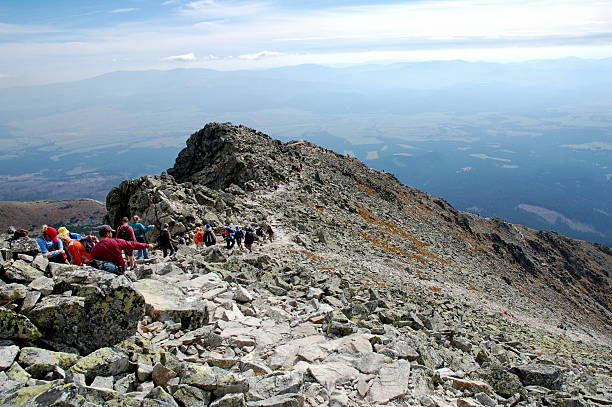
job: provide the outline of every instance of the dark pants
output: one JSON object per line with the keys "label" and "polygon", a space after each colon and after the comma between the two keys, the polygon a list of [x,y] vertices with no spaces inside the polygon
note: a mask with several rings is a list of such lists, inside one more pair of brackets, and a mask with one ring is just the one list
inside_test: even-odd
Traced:
{"label": "dark pants", "polygon": [[54,256],[48,258],[49,262],[59,263],[68,264],[68,263],[63,254],[58,254]]}
{"label": "dark pants", "polygon": [[235,244],[235,240],[233,239],[227,239],[227,249],[232,249]]}
{"label": "dark pants", "polygon": [[170,244],[169,246],[165,247],[162,248],[164,259],[166,256],[167,258],[168,252],[170,256],[174,255],[176,252],[174,245]]}

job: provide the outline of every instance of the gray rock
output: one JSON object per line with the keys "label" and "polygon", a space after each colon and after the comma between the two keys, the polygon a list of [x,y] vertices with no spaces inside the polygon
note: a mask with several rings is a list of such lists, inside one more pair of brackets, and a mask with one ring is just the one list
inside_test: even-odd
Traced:
{"label": "gray rock", "polygon": [[156,405],[167,407],[179,407],[179,406],[175,399],[169,394],[161,387],[155,387],[145,396],[145,399],[155,400],[161,403]]}
{"label": "gray rock", "polygon": [[[115,344],[127,338],[135,333],[139,322],[144,315],[144,300],[134,289],[129,280],[122,276],[118,277],[105,273],[81,270],[82,275],[79,283],[72,283],[73,289],[83,296],[70,297],[51,295],[43,298],[28,314],[33,323],[44,333],[46,339],[69,345],[78,348],[82,353],[87,354],[101,347],[107,347]],[[70,278],[70,274],[66,274],[65,278]]]}
{"label": "gray rock", "polygon": [[40,277],[44,277],[44,273],[32,266],[28,263],[22,260],[15,260],[9,267],[5,268],[5,276],[10,280],[20,283],[29,283],[36,279]]}
{"label": "gray rock", "polygon": [[213,391],[218,395],[229,394],[227,393],[247,392],[249,388],[247,381],[242,377],[232,372],[222,369],[208,366],[204,364],[187,363],[183,365],[181,377],[181,384],[192,385],[208,391]]}
{"label": "gray rock", "polygon": [[11,339],[35,341],[41,338],[43,336],[38,329],[26,316],[18,314],[5,308],[0,308],[0,339]]}
{"label": "gray rock", "polygon": [[242,286],[238,286],[235,297],[236,301],[244,303],[250,302],[254,299],[252,294]]}
{"label": "gray rock", "polygon": [[23,301],[20,309],[20,313],[24,314],[28,314],[35,306],[42,295],[41,292],[37,291],[29,291]]}
{"label": "gray rock", "polygon": [[31,289],[39,291],[44,295],[48,295],[52,293],[54,288],[54,280],[47,277],[43,276],[35,279],[28,285]]}
{"label": "gray rock", "polygon": [[0,284],[0,303],[12,302],[21,299],[25,298],[28,292],[28,288],[22,284],[14,283],[9,284]]}
{"label": "gray rock", "polygon": [[304,407],[304,397],[300,394],[282,394],[264,400],[254,401],[248,403],[248,407]]}
{"label": "gray rock", "polygon": [[19,352],[19,346],[0,346],[0,371],[3,371],[9,368],[13,363],[16,357]]}
{"label": "gray rock", "polygon": [[45,257],[41,255],[37,255],[34,259],[31,265],[42,271],[46,271],[47,268],[49,263],[49,260]]}
{"label": "gray rock", "polygon": [[102,389],[106,389],[110,390],[114,389],[114,379],[111,375],[110,377],[97,376],[91,384],[90,386],[94,388]]}
{"label": "gray rock", "polygon": [[378,376],[372,382],[367,397],[369,402],[375,404],[388,402],[407,393],[409,389],[410,363],[404,360],[399,360],[381,368]]}
{"label": "gray rock", "polygon": [[60,352],[55,352],[33,347],[25,347],[21,349],[18,360],[19,364],[24,367],[27,372],[34,378],[43,379],[50,373],[55,371],[56,367],[67,369],[74,365],[80,358],[80,356],[75,354]]}
{"label": "gray rock", "polygon": [[113,376],[130,371],[131,366],[127,355],[112,348],[106,348],[99,349],[82,358],[68,370],[68,375],[80,374],[84,374],[87,380],[91,380],[97,376]]}
{"label": "gray rock", "polygon": [[151,376],[153,381],[156,386],[160,386],[165,387],[171,379],[177,376],[176,372],[172,370],[167,368],[163,365],[161,363],[157,363],[153,368]]}
{"label": "gray rock", "polygon": [[203,390],[193,386],[185,385],[178,385],[173,390],[173,396],[180,404],[184,406],[197,407],[208,407],[210,402],[211,396],[210,392]]}
{"label": "gray rock", "polygon": [[555,390],[559,390],[562,384],[561,380],[562,370],[554,365],[540,364],[530,364],[528,365],[517,366],[510,370],[511,372],[517,374],[524,386],[531,386],[533,385],[540,386]]}
{"label": "gray rock", "polygon": [[154,321],[171,321],[180,322],[183,329],[194,329],[206,324],[208,317],[207,309],[205,303],[194,298],[189,297],[179,288],[162,282],[157,280],[147,279],[134,282],[134,286],[137,292],[144,297],[146,312]]}
{"label": "gray rock", "polygon": [[36,254],[41,250],[36,240],[28,237],[23,237],[18,239],[17,239],[10,242],[10,250],[14,253]]}
{"label": "gray rock", "polygon": [[214,401],[210,405],[210,407],[246,407],[246,402],[244,396],[244,394],[240,393],[235,393],[233,394],[227,394],[220,398]]}

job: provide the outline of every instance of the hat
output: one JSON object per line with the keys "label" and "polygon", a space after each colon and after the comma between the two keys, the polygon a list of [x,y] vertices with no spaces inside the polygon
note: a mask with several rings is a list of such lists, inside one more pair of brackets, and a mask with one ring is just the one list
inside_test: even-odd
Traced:
{"label": "hat", "polygon": [[115,231],[111,226],[107,225],[102,225],[99,229],[99,234],[102,235],[106,235],[108,231],[109,232],[113,232],[114,233]]}
{"label": "hat", "polygon": [[45,234],[52,240],[55,241],[57,241],[57,237],[58,233],[56,229],[52,227],[47,227],[47,228],[44,233]]}
{"label": "hat", "polygon": [[68,229],[64,226],[63,226],[59,228],[58,227],[57,232],[60,234],[68,234],[70,233]]}

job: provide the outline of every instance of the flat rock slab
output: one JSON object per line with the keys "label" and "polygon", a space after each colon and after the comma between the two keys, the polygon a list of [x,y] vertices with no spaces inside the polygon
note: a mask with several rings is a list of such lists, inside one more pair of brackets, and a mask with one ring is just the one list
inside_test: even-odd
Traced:
{"label": "flat rock slab", "polygon": [[343,363],[326,363],[319,365],[310,365],[308,370],[313,377],[323,386],[327,388],[336,384],[341,384],[353,381],[361,376],[361,373],[356,369]]}
{"label": "flat rock slab", "polygon": [[21,349],[18,360],[19,364],[24,367],[27,372],[36,378],[43,379],[47,373],[52,372],[57,367],[64,369],[68,369],[80,359],[80,356],[75,354],[60,352],[55,352],[43,349],[31,347],[25,347]]}
{"label": "flat rock slab", "polygon": [[11,366],[19,352],[19,346],[0,346],[0,371],[3,371],[7,369]]}
{"label": "flat rock slab", "polygon": [[13,281],[21,283],[29,283],[36,279],[40,277],[44,277],[44,273],[41,271],[33,267],[28,263],[22,260],[15,260],[9,267],[5,268],[5,277]]}
{"label": "flat rock slab", "polygon": [[101,376],[105,377],[112,376],[127,372],[130,368],[130,363],[127,355],[112,348],[108,348],[99,349],[82,358],[68,370],[71,375],[80,374],[84,374],[87,380],[92,380],[97,376]]}
{"label": "flat rock slab", "polygon": [[526,386],[535,385],[544,387],[550,389],[557,390],[561,387],[560,378],[563,371],[557,366],[545,364],[531,364],[514,367],[511,372],[518,375],[522,383]]}
{"label": "flat rock slab", "polygon": [[180,322],[183,329],[195,329],[206,324],[208,320],[207,308],[205,303],[193,297],[186,296],[180,288],[152,279],[143,279],[134,283],[134,287],[138,293],[144,297],[145,307],[146,314],[158,321],[166,321],[171,320],[176,322]]}
{"label": "flat rock slab", "polygon": [[368,401],[373,404],[384,403],[388,402],[405,394],[409,391],[410,363],[405,360],[399,360],[391,364],[384,366],[380,369],[379,374],[372,382],[368,394]]}

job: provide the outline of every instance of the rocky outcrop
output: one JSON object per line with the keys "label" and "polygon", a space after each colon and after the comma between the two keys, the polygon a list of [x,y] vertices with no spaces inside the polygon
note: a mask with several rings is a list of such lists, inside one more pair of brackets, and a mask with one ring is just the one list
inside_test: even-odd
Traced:
{"label": "rocky outcrop", "polygon": [[252,252],[239,248],[181,246],[172,261],[156,254],[119,278],[85,268],[43,265],[32,256],[18,259],[45,274],[22,272],[22,263],[5,263],[0,286],[0,309],[31,323],[40,335],[0,340],[0,405],[253,406],[354,406],[365,405],[426,406],[586,406],[612,403],[609,288],[610,253],[608,248],[460,212],[442,200],[399,184],[392,175],[370,170],[357,161],[301,141],[283,144],[253,130],[227,124],[212,124],[194,134],[168,174],[125,181],[108,195],[109,223],[134,214],[155,225],[168,222],[175,233],[204,223],[273,227],[274,240],[258,239]]}

